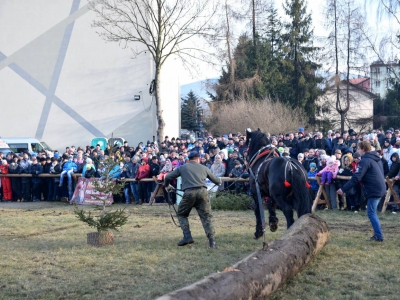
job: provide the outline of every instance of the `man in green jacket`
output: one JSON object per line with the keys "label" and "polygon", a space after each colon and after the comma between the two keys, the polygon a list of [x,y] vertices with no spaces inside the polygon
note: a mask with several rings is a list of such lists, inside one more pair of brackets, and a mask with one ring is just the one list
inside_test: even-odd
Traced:
{"label": "man in green jacket", "polygon": [[188,156],[190,162],[180,167],[169,173],[165,178],[165,185],[168,189],[171,181],[181,176],[182,180],[182,188],[184,194],[180,203],[177,214],[181,229],[182,229],[184,236],[182,240],[178,242],[178,246],[183,246],[194,242],[190,230],[188,217],[193,207],[195,207],[201,220],[203,227],[208,238],[210,248],[216,248],[215,238],[214,240],[215,231],[212,222],[212,217],[210,201],[208,195],[205,180],[207,178],[217,185],[221,185],[221,178],[214,176],[208,168],[200,164],[200,158],[198,152],[192,151]]}

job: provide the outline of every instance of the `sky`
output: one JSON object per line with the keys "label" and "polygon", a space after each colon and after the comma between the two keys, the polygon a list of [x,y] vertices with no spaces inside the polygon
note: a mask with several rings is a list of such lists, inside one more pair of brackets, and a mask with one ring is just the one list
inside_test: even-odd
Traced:
{"label": "sky", "polygon": [[[217,78],[220,76],[222,63],[218,68],[212,67],[206,63],[200,63],[199,61],[198,72],[195,73],[187,71],[182,65],[179,78],[181,86],[211,78]],[[308,0],[308,5],[307,7],[308,13],[311,13],[314,30],[314,35],[317,37],[322,37],[327,35],[327,32],[323,25],[324,23],[324,18],[323,13],[325,0]],[[374,32],[383,34],[387,31],[389,26],[387,18],[384,18],[377,21],[376,10],[377,12],[377,4],[379,0],[374,0],[370,2],[374,4],[364,5],[364,0],[356,0],[365,11],[369,25]],[[285,16],[282,7],[283,0],[275,0],[275,6],[279,11],[282,17],[285,18]],[[369,60],[376,60],[376,55],[370,54]]]}

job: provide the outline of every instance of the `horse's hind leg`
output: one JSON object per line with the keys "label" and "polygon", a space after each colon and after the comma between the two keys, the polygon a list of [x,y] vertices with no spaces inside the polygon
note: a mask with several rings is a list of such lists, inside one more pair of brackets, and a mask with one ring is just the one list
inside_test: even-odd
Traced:
{"label": "horse's hind leg", "polygon": [[271,197],[268,199],[267,206],[269,213],[269,224],[270,230],[271,232],[275,232],[278,228],[278,223],[279,219],[276,216],[276,203]]}

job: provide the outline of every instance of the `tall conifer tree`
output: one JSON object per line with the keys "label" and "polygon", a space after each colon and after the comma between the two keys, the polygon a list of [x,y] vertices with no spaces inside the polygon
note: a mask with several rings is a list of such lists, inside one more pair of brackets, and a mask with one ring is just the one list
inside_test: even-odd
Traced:
{"label": "tall conifer tree", "polygon": [[182,98],[181,113],[181,128],[193,131],[200,131],[200,117],[201,119],[200,111],[201,105],[199,97],[192,91],[190,91],[185,98]]}

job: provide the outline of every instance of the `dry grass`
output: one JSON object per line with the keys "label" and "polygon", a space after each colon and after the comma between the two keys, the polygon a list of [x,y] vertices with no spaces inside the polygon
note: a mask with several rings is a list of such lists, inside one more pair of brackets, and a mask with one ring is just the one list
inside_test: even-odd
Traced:
{"label": "dry grass", "polygon": [[[194,282],[213,272],[217,272],[243,258],[253,251],[261,247],[261,242],[252,240],[254,221],[253,212],[214,212],[219,249],[210,251],[198,217],[194,211],[190,219],[195,244],[177,248],[176,243],[181,237],[180,229],[173,226],[167,207],[139,207],[129,206],[130,216],[128,224],[115,234],[115,247],[93,248],[86,245],[86,233],[93,231],[76,219],[70,205],[59,203],[1,203],[0,208],[0,299],[150,299]],[[350,212],[318,212],[327,221],[332,230],[330,242],[313,262],[274,295],[273,299],[375,299],[383,296],[387,299],[397,299],[400,293],[398,259],[400,223],[399,216],[388,214],[382,217],[382,221],[386,240],[383,244],[370,244],[364,240],[370,235],[369,223],[364,214],[355,215]],[[280,212],[281,225],[277,233],[268,233],[267,240],[272,241],[284,232],[284,218]]]}

